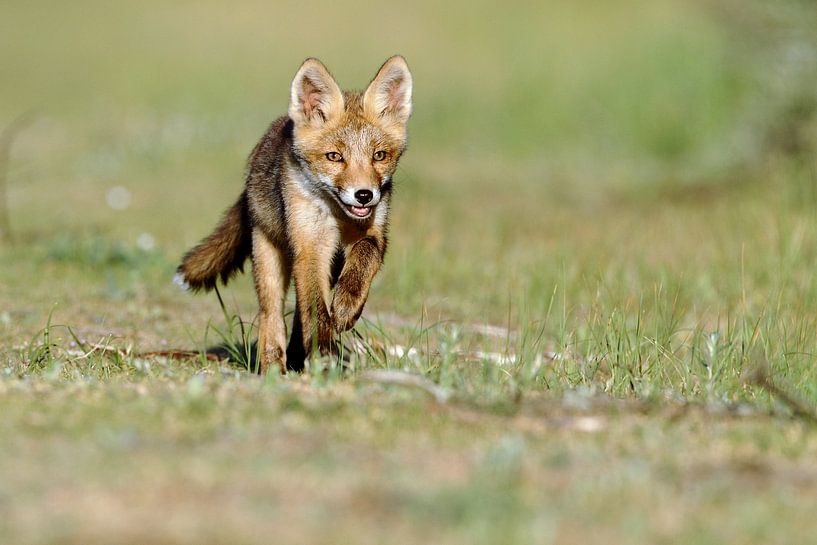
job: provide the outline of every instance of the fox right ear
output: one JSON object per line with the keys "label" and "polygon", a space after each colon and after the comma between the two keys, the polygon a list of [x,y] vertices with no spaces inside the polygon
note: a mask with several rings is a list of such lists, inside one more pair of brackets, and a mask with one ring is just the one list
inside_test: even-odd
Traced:
{"label": "fox right ear", "polygon": [[308,58],[302,65],[294,77],[291,87],[291,98],[289,108],[289,117],[298,125],[308,125],[319,126],[344,110],[344,101],[342,93],[334,79],[323,64],[315,58]]}
{"label": "fox right ear", "polygon": [[366,112],[373,118],[383,118],[403,124],[407,122],[412,110],[412,77],[406,62],[402,56],[396,54],[385,62],[365,92],[363,100]]}

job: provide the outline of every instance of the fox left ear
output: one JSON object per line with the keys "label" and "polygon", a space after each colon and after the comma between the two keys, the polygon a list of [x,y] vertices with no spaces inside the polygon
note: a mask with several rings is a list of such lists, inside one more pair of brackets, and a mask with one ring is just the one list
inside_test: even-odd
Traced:
{"label": "fox left ear", "polygon": [[363,98],[364,110],[372,117],[391,118],[396,121],[405,124],[410,116],[412,108],[412,77],[405,59],[397,54],[386,61],[366,90]]}
{"label": "fox left ear", "polygon": [[330,119],[340,114],[344,109],[344,101],[342,92],[332,76],[323,64],[315,58],[308,58],[302,65],[292,81],[289,111],[289,116],[299,125],[306,125],[321,126]]}

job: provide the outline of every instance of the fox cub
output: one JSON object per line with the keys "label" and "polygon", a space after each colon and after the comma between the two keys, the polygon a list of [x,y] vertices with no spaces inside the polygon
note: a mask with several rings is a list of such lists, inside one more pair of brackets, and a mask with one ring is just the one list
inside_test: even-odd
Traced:
{"label": "fox cub", "polygon": [[[176,279],[194,291],[214,289],[218,278],[225,284],[250,256],[260,312],[258,346],[261,374],[272,368],[301,371],[314,345],[324,354],[335,351],[335,334],[350,329],[361,315],[373,277],[381,267],[386,249],[392,178],[407,141],[406,125],[412,109],[412,78],[404,58],[395,56],[387,60],[364,92],[343,92],[323,64],[315,58],[306,59],[292,80],[288,115],[274,121],[249,157],[245,188],[235,204],[227,210],[215,231],[183,257]],[[296,293],[296,309],[288,346],[284,318],[284,300],[292,279]]]}

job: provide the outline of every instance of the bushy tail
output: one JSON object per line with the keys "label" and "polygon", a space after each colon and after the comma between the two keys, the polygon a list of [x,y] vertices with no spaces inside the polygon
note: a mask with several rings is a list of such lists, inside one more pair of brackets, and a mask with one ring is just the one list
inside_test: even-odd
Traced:
{"label": "bushy tail", "polygon": [[185,287],[197,291],[201,289],[208,290],[214,288],[219,277],[225,285],[234,273],[243,271],[243,264],[251,252],[251,229],[246,194],[242,193],[237,202],[227,210],[215,231],[186,254],[177,270],[175,281]]}

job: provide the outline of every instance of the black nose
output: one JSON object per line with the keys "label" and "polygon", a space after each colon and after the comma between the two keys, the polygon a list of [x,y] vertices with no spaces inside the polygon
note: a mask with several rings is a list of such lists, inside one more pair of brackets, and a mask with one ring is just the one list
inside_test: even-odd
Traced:
{"label": "black nose", "polygon": [[364,205],[371,201],[373,197],[373,192],[370,190],[356,190],[354,195],[358,202]]}

